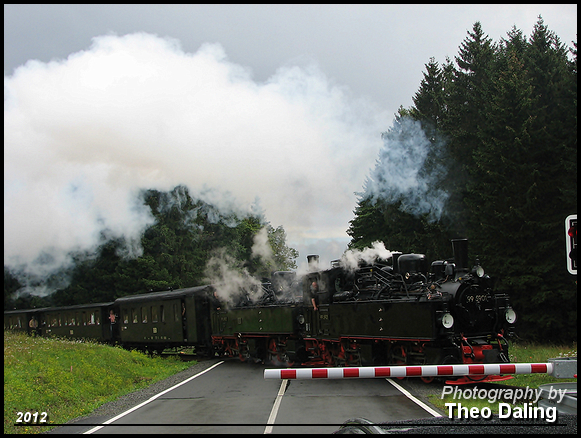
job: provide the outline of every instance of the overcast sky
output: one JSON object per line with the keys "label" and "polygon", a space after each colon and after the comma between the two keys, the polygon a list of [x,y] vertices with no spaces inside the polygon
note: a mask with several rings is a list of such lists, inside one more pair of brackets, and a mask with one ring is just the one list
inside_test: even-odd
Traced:
{"label": "overcast sky", "polygon": [[577,39],[577,5],[482,5],[4,5],[4,213],[5,263],[13,266],[34,261],[42,251],[52,254],[56,263],[67,250],[93,248],[102,229],[136,239],[151,220],[145,211],[131,202],[140,187],[166,190],[183,183],[196,195],[239,211],[260,208],[273,226],[284,226],[290,245],[300,250],[299,263],[310,253],[320,253],[323,264],[341,255],[349,239],[346,232],[356,204],[356,195],[376,161],[383,131],[388,131],[399,106],[409,107],[431,56],[441,63],[454,56],[476,20],[495,43],[515,26],[529,37],[539,14],[567,47]]}

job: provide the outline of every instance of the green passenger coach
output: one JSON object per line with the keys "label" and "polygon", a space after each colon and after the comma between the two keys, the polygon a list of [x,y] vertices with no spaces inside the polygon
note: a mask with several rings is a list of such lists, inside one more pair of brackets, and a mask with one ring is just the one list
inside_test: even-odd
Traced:
{"label": "green passenger coach", "polygon": [[205,340],[209,339],[211,330],[209,318],[203,315],[209,315],[210,298],[212,293],[212,286],[201,286],[170,291],[156,292],[130,296],[117,299],[116,303],[120,311],[119,320],[121,337],[124,347],[131,348],[137,348],[160,352],[165,348],[182,346],[188,344],[204,344]]}

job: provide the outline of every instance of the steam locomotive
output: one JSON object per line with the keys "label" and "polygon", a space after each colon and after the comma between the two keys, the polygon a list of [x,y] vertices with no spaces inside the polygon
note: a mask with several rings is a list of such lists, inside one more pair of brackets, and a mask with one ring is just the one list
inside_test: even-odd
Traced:
{"label": "steam locomotive", "polygon": [[[467,239],[452,240],[454,259],[434,261],[429,268],[425,255],[392,253],[390,260],[360,261],[354,269],[348,269],[340,260],[334,261],[328,269],[313,269],[301,277],[290,271],[278,271],[255,291],[240,290],[235,302],[226,303],[221,297],[219,284],[128,296],[113,302],[78,306],[4,312],[5,329],[22,330],[43,335],[91,338],[158,353],[169,347],[194,346],[198,355],[237,357],[243,361],[266,362],[286,366],[338,366],[493,363],[508,362],[508,338],[512,335],[516,318],[507,295],[494,292],[491,278],[485,274],[478,261],[469,269]],[[487,380],[502,380],[501,376],[489,376]]]}

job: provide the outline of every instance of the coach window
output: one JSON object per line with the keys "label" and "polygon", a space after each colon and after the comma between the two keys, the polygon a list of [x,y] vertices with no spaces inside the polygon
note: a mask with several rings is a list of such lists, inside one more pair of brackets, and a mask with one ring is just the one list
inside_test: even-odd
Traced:
{"label": "coach window", "polygon": [[147,307],[142,307],[142,323],[147,323],[148,320],[147,315]]}
{"label": "coach window", "polygon": [[158,321],[158,317],[157,306],[151,306],[152,323],[157,323]]}
{"label": "coach window", "polygon": [[165,323],[164,306],[162,305],[160,306],[161,322],[164,323]]}
{"label": "coach window", "polygon": [[62,325],[62,318],[60,312],[58,315],[58,326],[61,327]]}
{"label": "coach window", "polygon": [[177,304],[173,304],[173,307],[174,321],[176,321],[176,322],[180,320],[180,317],[178,309]]}
{"label": "coach window", "polygon": [[123,320],[124,324],[128,324],[129,320],[129,315],[127,310],[124,310],[123,313]]}
{"label": "coach window", "polygon": [[81,314],[81,325],[86,326],[87,324],[86,312],[83,311]]}
{"label": "coach window", "polygon": [[133,323],[138,323],[138,317],[137,310],[134,308],[131,309],[132,315],[132,319]]}

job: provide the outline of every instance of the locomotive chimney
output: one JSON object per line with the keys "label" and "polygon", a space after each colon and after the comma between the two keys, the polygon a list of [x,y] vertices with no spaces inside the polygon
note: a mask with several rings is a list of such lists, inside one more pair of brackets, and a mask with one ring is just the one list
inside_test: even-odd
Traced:
{"label": "locomotive chimney", "polygon": [[314,270],[318,270],[319,266],[319,255],[308,255],[307,258],[309,270],[313,271]]}
{"label": "locomotive chimney", "polygon": [[451,240],[453,248],[454,260],[456,272],[464,272],[468,270],[468,239],[453,239]]}

